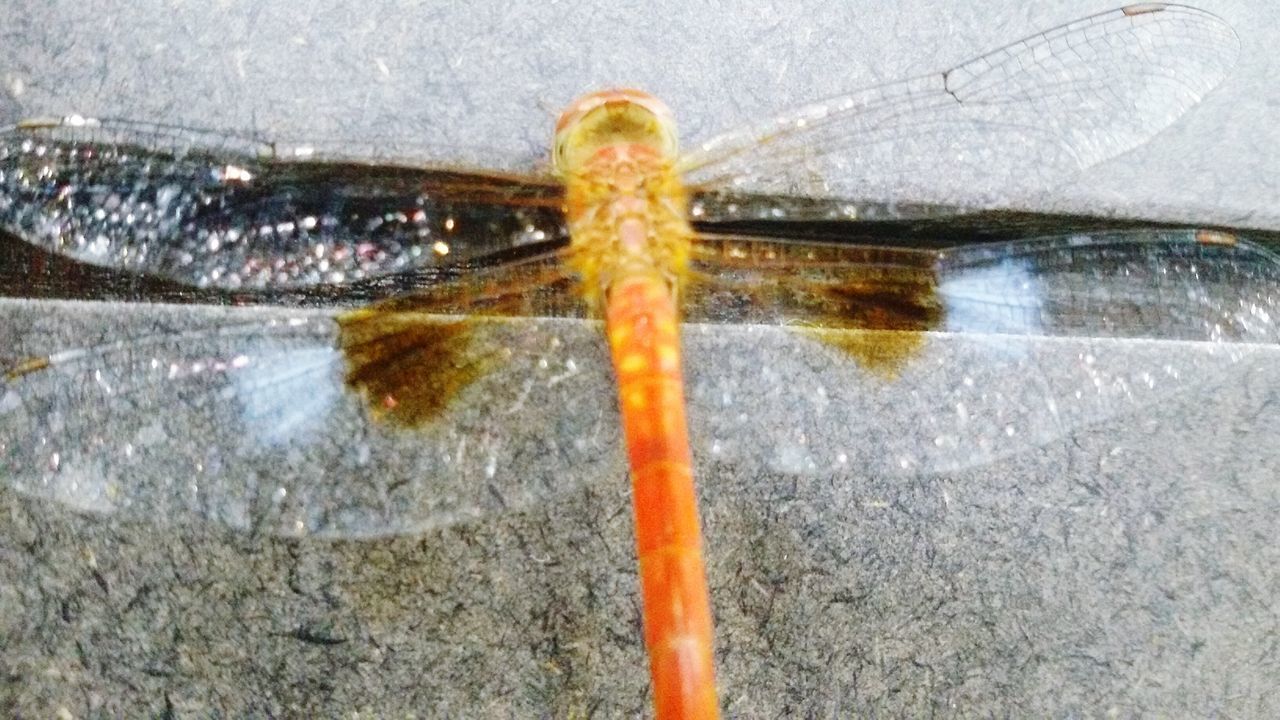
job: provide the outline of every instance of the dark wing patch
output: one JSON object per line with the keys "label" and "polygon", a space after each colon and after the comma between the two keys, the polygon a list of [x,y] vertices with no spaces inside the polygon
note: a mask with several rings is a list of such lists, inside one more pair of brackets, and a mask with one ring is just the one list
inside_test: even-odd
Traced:
{"label": "dark wing patch", "polygon": [[409,427],[422,427],[440,416],[463,391],[481,377],[498,369],[510,356],[510,351],[490,335],[486,318],[522,316],[582,317],[586,308],[573,289],[573,277],[561,260],[561,251],[523,261],[461,273],[454,280],[338,315],[338,344],[346,362],[346,384],[364,397],[374,418]]}
{"label": "dark wing patch", "polygon": [[686,316],[693,321],[782,323],[804,328],[807,333],[848,353],[866,368],[890,377],[923,343],[923,332],[941,327],[945,312],[937,296],[936,251],[899,247],[798,244],[745,238],[704,238],[695,247],[693,276],[689,285]]}

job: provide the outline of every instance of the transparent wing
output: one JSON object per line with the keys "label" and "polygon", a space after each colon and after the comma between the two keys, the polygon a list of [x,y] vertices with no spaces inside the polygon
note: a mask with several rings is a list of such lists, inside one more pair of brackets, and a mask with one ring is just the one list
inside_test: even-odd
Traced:
{"label": "transparent wing", "polygon": [[[623,473],[606,356],[594,327],[546,317],[584,315],[582,304],[568,289],[568,272],[558,251],[481,269],[375,305],[344,311],[5,300],[0,308],[0,477],[20,491],[50,497],[85,510],[116,511],[174,523],[197,517],[259,531],[361,536],[409,532],[490,511],[520,508],[591,480]],[[573,397],[559,397],[561,383],[577,388]],[[516,322],[509,317],[533,315],[545,320]]]}
{"label": "transparent wing", "polygon": [[[626,477],[606,358],[595,328],[578,321],[472,321],[437,360],[452,363],[443,376],[457,378],[460,365],[483,367],[432,420],[412,428],[390,420],[374,398],[352,386],[338,321],[326,312],[0,300],[5,348],[39,359],[12,367],[0,383],[0,477],[14,489],[93,512],[114,512],[164,525],[204,520],[258,532],[356,537],[412,532],[493,512],[516,510],[586,483]],[[420,326],[457,330],[457,320],[420,317]],[[422,367],[417,377],[432,377],[431,368]]]}
{"label": "transparent wing", "polygon": [[[345,285],[390,274],[450,266],[529,245],[563,243],[567,238],[560,212],[559,187],[545,179],[437,170],[370,159],[355,161],[334,158],[315,146],[287,146],[216,133],[150,123],[72,118],[28,121],[0,133],[0,227],[39,247],[83,262],[168,279],[188,286],[228,289],[288,289],[324,285]],[[389,143],[381,151],[392,154],[400,147]]]}
{"label": "transparent wing", "polygon": [[[695,456],[705,476],[723,470],[743,477],[803,479],[853,489],[873,477],[947,474],[1041,452],[1058,462],[1070,457],[1071,436],[1108,421],[1155,428],[1177,416],[1178,408],[1274,391],[1280,352],[1275,344],[1224,344],[1183,341],[1127,341],[1114,338],[1005,336],[962,333],[932,333],[907,364],[890,380],[853,362],[837,347],[796,348],[796,336],[771,326],[728,326],[712,338],[701,326],[685,336],[689,357],[715,357],[715,367],[690,366],[688,374]],[[1256,398],[1236,407],[1255,407]]]}
{"label": "transparent wing", "polygon": [[[163,524],[203,519],[264,532],[361,536],[399,533],[546,502],[591,483],[606,493],[627,492],[610,369],[598,325],[574,319],[518,320],[442,317],[443,296],[393,301],[356,313],[0,301],[0,348],[35,361],[12,365],[0,386],[0,477],[15,489],[92,511],[114,512]],[[684,335],[695,458],[705,491],[715,494],[720,471],[857,483],[866,476],[949,472],[1027,453],[1108,418],[1126,417],[1142,424],[1167,407],[1241,389],[1279,361],[1280,261],[1267,249],[1228,236],[1190,231],[1143,231],[1058,237],[940,251],[914,251],[904,260],[849,248],[798,245],[789,256],[757,238],[755,260],[730,247],[720,259],[698,261],[725,281],[715,288],[690,289],[693,318]],[[858,329],[907,307],[893,300],[927,293],[940,309],[928,330]],[[894,347],[905,334],[917,340],[889,371],[854,359],[852,347]],[[897,279],[900,292],[856,293],[867,277]],[[476,295],[501,307],[507,301],[479,284]]]}
{"label": "transparent wing", "polygon": [[719,190],[861,200],[918,200],[946,204],[970,204],[1007,198],[1010,194],[1050,187],[1080,170],[1134,148],[1175,121],[1225,78],[1238,53],[1238,40],[1231,28],[1212,13],[1180,5],[1152,3],[1124,7],[1084,18],[1029,37],[945,70],[816,102],[757,126],[719,136],[693,149],[682,161],[691,182]]}
{"label": "transparent wing", "polygon": [[[758,354],[722,353],[705,368],[694,361],[702,335],[688,337],[693,404],[715,409],[701,439],[721,462],[792,474],[944,472],[988,463],[1061,440],[1074,431],[1120,416],[1141,422],[1159,407],[1238,388],[1280,358],[1280,258],[1270,249],[1220,233],[1189,230],[1144,230],[1070,235],[932,251],[875,247],[785,245],[752,238],[720,239],[697,262],[711,276],[690,292],[691,311],[699,316],[799,325],[826,348],[801,350],[774,329],[733,327]],[[772,439],[758,425],[774,429]]]}

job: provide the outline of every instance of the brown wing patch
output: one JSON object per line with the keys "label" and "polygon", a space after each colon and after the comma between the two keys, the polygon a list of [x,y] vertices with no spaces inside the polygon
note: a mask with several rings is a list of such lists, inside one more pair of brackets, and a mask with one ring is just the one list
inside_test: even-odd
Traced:
{"label": "brown wing patch", "polygon": [[26,358],[12,364],[12,367],[6,367],[9,363],[5,362],[0,357],[0,367],[4,370],[0,378],[7,382],[12,382],[26,375],[46,369],[52,364],[48,356]]}
{"label": "brown wing patch", "polygon": [[572,272],[562,263],[563,251],[518,262],[464,273],[453,280],[339,315],[339,348],[346,359],[346,385],[364,397],[372,417],[410,428],[425,426],[441,416],[469,386],[511,360],[512,350],[494,341],[487,318],[527,316],[583,316],[583,302],[575,295]]}
{"label": "brown wing patch", "polygon": [[896,379],[903,368],[923,347],[926,335],[917,331],[892,331],[856,329],[836,330],[820,328],[808,328],[804,333],[853,357],[865,369],[888,380]]}
{"label": "brown wing patch", "polygon": [[475,321],[446,319],[420,312],[404,311],[382,312],[376,306],[350,312],[339,317],[339,345],[347,361],[346,384],[363,395],[374,418],[407,427],[420,427],[437,418],[462,392],[479,378],[496,369],[510,354],[499,349],[482,349],[474,340]]}
{"label": "brown wing patch", "polygon": [[892,378],[923,347],[925,332],[942,326],[945,311],[937,295],[936,252],[930,250],[826,244],[789,244],[749,238],[702,238],[696,247],[693,273],[686,295],[686,317],[695,321],[784,323],[799,326],[808,335],[845,352],[869,370]]}
{"label": "brown wing patch", "polygon": [[853,356],[862,366],[887,378],[895,378],[900,370],[923,346],[926,332],[940,326],[944,318],[943,308],[936,295],[936,279],[931,274],[904,271],[888,273],[879,272],[880,278],[850,278],[848,282],[833,284],[823,289],[833,311],[817,319],[817,325],[808,334]]}

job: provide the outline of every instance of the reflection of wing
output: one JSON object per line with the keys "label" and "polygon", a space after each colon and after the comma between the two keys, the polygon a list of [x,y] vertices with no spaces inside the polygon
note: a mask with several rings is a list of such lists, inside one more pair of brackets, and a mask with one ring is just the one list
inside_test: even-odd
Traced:
{"label": "reflection of wing", "polygon": [[682,161],[691,182],[724,189],[830,198],[901,200],[912,199],[973,204],[990,195],[1045,188],[1079,170],[1138,146],[1172,123],[1223,80],[1235,60],[1239,40],[1219,17],[1193,8],[1152,3],[1125,7],[1085,18],[1042,32],[946,70],[817,102],[751,128],[717,137],[697,147]]}
{"label": "reflection of wing", "polygon": [[28,123],[0,133],[0,226],[39,247],[85,262],[160,277],[195,287],[284,289],[326,284],[347,284],[368,278],[474,260],[524,245],[565,242],[558,186],[546,180],[428,170],[400,165],[284,157],[279,148],[207,133],[122,121],[104,122],[73,119]]}
{"label": "reflection of wing", "polygon": [[[724,462],[763,463],[774,471],[857,469],[879,472],[939,471],[989,462],[1051,441],[1081,427],[1189,393],[1205,392],[1245,371],[1249,362],[1275,362],[1280,351],[1280,259],[1272,251],[1219,233],[1164,229],[1074,235],[940,250],[794,245],[747,238],[722,239],[704,245],[696,258],[701,274],[690,290],[689,313],[697,319],[800,323],[830,347],[836,358],[851,354],[872,374],[834,358],[815,371],[810,360],[801,364],[776,333],[758,328],[745,340],[771,360],[724,355],[704,369],[698,358],[699,334],[688,337],[692,400],[718,409],[708,442]],[[757,435],[752,425],[763,421],[781,432],[771,441]],[[740,378],[752,372],[751,363],[760,381],[746,384]],[[767,421],[755,416],[755,408],[771,408]],[[780,403],[778,392],[795,397],[794,403]],[[922,329],[946,332],[921,336]]]}

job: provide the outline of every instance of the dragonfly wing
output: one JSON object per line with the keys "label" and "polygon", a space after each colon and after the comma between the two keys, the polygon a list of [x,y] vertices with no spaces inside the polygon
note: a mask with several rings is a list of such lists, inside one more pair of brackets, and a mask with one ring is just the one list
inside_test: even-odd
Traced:
{"label": "dragonfly wing", "polygon": [[[327,311],[0,300],[4,351],[36,359],[9,363],[0,383],[0,477],[17,490],[92,511],[112,512],[163,524],[199,519],[265,532],[353,537],[402,533],[541,502],[592,481],[620,478],[626,469],[619,445],[608,363],[595,325],[574,319],[444,318],[403,308],[332,315]],[[409,338],[411,344],[385,353],[396,338]],[[355,347],[382,349],[381,355],[360,354]],[[401,360],[413,361],[413,371],[396,370]],[[410,379],[425,385],[405,391]]]}
{"label": "dragonfly wing", "polygon": [[1211,343],[1275,344],[1280,341],[1276,310],[1280,297],[1280,257],[1273,248],[1224,232],[1188,229],[1148,229],[1086,233],[956,248],[941,252],[938,263],[939,293],[946,312],[945,331],[1025,335],[1136,338]]}
{"label": "dragonfly wing", "polygon": [[693,149],[682,161],[690,182],[716,189],[799,196],[875,200],[920,200],[946,204],[990,202],[1001,192],[1046,189],[1080,170],[1139,146],[1182,115],[1225,78],[1238,53],[1238,39],[1227,23],[1210,13],[1184,6],[1153,3],[1125,7],[1091,16],[1036,34],[946,70],[819,101],[757,126],[719,136]]}
{"label": "dragonfly wing", "polygon": [[[1211,231],[1143,231],[1085,234],[960,249],[948,252],[939,264],[939,294],[946,318],[941,329],[956,334],[946,350],[955,357],[932,368],[941,401],[925,426],[933,442],[921,444],[920,464],[947,469],[971,466],[1013,454],[1023,447],[1044,445],[1085,427],[1123,415],[1141,423],[1154,408],[1222,394],[1280,359],[1280,259],[1271,249]],[[973,368],[1005,379],[976,383]]]}
{"label": "dragonfly wing", "polygon": [[375,277],[471,261],[522,246],[566,241],[557,185],[547,180],[445,171],[383,163],[318,159],[311,147],[287,153],[281,146],[213,133],[127,121],[102,121],[74,118],[23,123],[0,134],[0,227],[39,247],[84,262],[172,280],[188,286],[230,289],[286,289],[324,285],[344,285]]}
{"label": "dragonfly wing", "polygon": [[[1038,449],[1066,448],[1074,435],[1111,420],[1144,424],[1241,390],[1259,386],[1258,377],[1272,377],[1280,357],[1274,345],[1219,346],[1181,341],[1127,342],[1111,338],[1017,338],[963,334],[932,335],[891,381],[850,362],[838,348],[815,346],[796,348],[796,337],[771,326],[715,328],[696,326],[686,337],[690,367],[691,434],[697,460],[747,476],[793,477],[825,482],[860,482],[867,476],[912,476],[949,473],[1026,455]],[[728,347],[751,347],[750,353],[724,351]],[[701,367],[699,360],[717,358],[714,367]]]}
{"label": "dragonfly wing", "polygon": [[[1267,248],[1218,233],[1188,230],[1142,230],[1071,235],[931,251],[914,249],[787,246],[758,239],[719,240],[722,259],[700,258],[703,268],[730,266],[721,274],[739,285],[690,289],[691,312],[702,321],[726,318],[802,324],[804,334],[823,341],[826,349],[798,349],[768,327],[742,328],[768,360],[719,353],[720,362],[699,363],[697,345],[711,341],[693,334],[689,349],[694,404],[718,409],[700,441],[724,461],[762,463],[768,470],[801,473],[861,469],[884,473],[938,472],[984,464],[1057,441],[1073,432],[1113,417],[1135,415],[1166,402],[1211,393],[1280,358],[1280,258]],[[778,435],[770,444],[751,436],[755,408],[768,408]]]}

